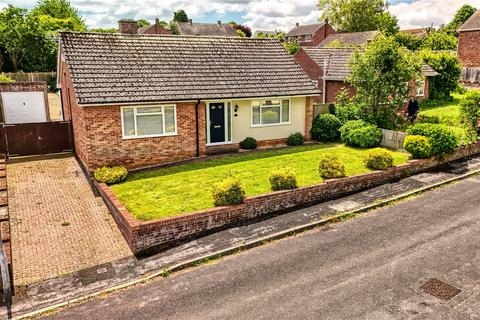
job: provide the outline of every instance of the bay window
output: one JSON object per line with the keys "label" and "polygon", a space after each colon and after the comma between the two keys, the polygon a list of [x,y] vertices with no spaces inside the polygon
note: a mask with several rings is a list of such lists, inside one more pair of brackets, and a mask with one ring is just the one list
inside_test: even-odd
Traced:
{"label": "bay window", "polygon": [[251,113],[252,117],[251,122],[252,126],[264,126],[282,124],[286,124],[290,123],[290,100],[284,99],[280,99],[276,100],[258,100],[252,101],[252,106]]}
{"label": "bay window", "polygon": [[125,107],[121,109],[122,113],[122,133],[124,138],[151,137],[172,135],[176,135],[176,109],[175,105],[158,105],[153,106],[145,106]]}

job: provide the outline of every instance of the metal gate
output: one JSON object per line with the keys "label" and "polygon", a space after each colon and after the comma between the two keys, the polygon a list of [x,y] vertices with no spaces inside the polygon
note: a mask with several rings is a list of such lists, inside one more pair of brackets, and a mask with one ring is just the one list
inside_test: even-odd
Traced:
{"label": "metal gate", "polygon": [[72,133],[70,120],[60,122],[26,123],[25,124],[3,125],[0,129],[0,151],[4,153],[9,157],[16,156],[40,155],[70,151],[73,149]]}

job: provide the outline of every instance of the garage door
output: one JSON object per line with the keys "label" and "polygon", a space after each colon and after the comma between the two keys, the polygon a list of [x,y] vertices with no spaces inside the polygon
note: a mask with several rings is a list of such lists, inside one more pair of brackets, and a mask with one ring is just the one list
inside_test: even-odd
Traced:
{"label": "garage door", "polygon": [[44,92],[3,92],[1,95],[6,124],[34,123],[45,122],[47,121]]}

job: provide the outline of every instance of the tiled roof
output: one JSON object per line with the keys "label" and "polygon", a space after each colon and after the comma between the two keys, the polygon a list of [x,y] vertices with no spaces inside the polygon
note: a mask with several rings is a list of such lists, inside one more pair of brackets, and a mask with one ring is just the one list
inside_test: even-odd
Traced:
{"label": "tiled roof", "polygon": [[369,42],[374,40],[376,36],[380,35],[380,31],[364,31],[366,32],[343,33],[334,34],[330,35],[321,42],[318,46],[319,48],[323,47],[327,47],[332,41],[339,41],[345,45],[354,46],[360,46],[365,45]]}
{"label": "tiled roof", "polygon": [[286,37],[292,37],[312,34],[319,29],[325,24],[323,23],[318,23],[320,24],[300,25],[295,27],[289,31],[286,35]]}
{"label": "tiled roof", "polygon": [[86,104],[194,100],[311,95],[319,95],[319,91],[304,72],[276,39],[258,39],[218,37],[202,37],[112,34],[63,32],[60,35],[62,53],[70,71],[79,104]]}
{"label": "tiled roof", "polygon": [[465,31],[476,30],[480,30],[480,10],[477,10],[458,30],[459,31]]}
{"label": "tiled roof", "polygon": [[[356,49],[350,48],[302,48],[312,60],[324,70],[326,79],[337,80],[345,80],[350,73],[349,61]],[[439,74],[428,65],[422,65],[422,74],[427,77],[435,76]]]}
{"label": "tiled roof", "polygon": [[178,23],[179,27],[179,30],[182,35],[207,36],[226,36],[237,37],[238,35],[235,30],[231,25],[227,24],[211,23],[213,24],[201,23],[197,23],[184,22]]}
{"label": "tiled roof", "polygon": [[400,30],[401,33],[412,34],[410,35],[420,36],[418,37],[423,36],[429,33],[430,29],[431,28],[416,28],[414,29],[406,29]]}

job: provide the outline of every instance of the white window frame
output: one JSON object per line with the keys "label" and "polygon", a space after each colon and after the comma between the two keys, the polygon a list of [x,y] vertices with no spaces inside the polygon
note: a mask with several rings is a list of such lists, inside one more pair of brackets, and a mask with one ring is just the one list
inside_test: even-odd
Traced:
{"label": "white window frame", "polygon": [[[233,143],[233,115],[234,111],[233,110],[233,102],[229,100],[221,101],[211,101],[206,103],[206,117],[207,141],[206,146],[212,146],[229,144]],[[210,140],[210,103],[224,103],[225,113],[224,115],[225,119],[225,140],[227,140],[223,142],[211,143]],[[230,131],[230,140],[227,139],[229,129]],[[228,118],[228,114],[230,115],[230,119]],[[227,110],[228,109],[231,111],[227,112]],[[230,127],[229,125],[230,122]]]}
{"label": "white window frame", "polygon": [[[176,104],[167,104],[165,105],[153,105],[131,106],[125,106],[121,107],[121,121],[122,139],[126,140],[131,139],[153,138],[157,137],[176,136],[177,134],[177,119]],[[144,114],[147,116],[150,115],[158,115],[162,114],[162,124],[164,133],[160,134],[142,135],[137,135],[137,110],[144,108],[150,108],[155,107],[156,108],[161,107],[162,111],[160,112]],[[134,109],[134,121],[135,135],[125,135],[124,126],[124,109]],[[164,112],[165,107],[173,107],[174,113],[174,119],[175,131],[166,133],[165,130],[166,126],[165,125],[165,110]]]}
{"label": "white window frame", "polygon": [[[417,85],[416,92],[416,96],[419,97],[424,97],[425,95],[425,88],[426,82],[425,80],[421,80],[419,84]],[[421,88],[421,92],[420,94],[420,90]]]}
{"label": "white window frame", "polygon": [[[257,99],[251,100],[251,106],[250,110],[251,112],[250,116],[251,122],[251,126],[252,128],[263,127],[275,126],[290,125],[291,123],[291,113],[292,107],[291,100],[290,98],[286,99],[278,98],[273,98],[269,99]],[[263,106],[263,102],[267,101],[268,100],[280,100],[280,122],[278,123],[266,124],[262,124],[262,108],[265,107],[272,107],[270,106]],[[253,110],[254,106],[253,105],[254,101],[256,101],[260,102],[260,124],[254,124],[253,121]],[[283,122],[283,107],[282,103],[284,100],[288,100],[289,104],[289,121],[287,122]]]}
{"label": "white window frame", "polygon": [[309,35],[305,35],[305,41],[312,41],[312,35],[308,34]]}

